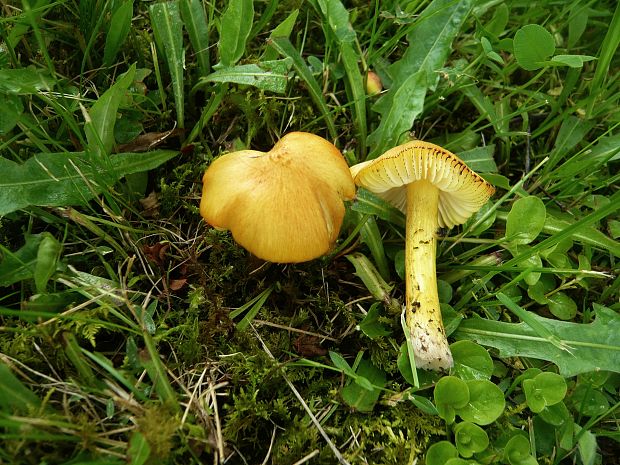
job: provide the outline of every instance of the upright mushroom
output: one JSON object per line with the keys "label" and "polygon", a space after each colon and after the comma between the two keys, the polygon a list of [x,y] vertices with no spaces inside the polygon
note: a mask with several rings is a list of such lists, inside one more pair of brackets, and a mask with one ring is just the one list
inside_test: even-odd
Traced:
{"label": "upright mushroom", "polygon": [[447,370],[452,366],[453,362],[444,329],[440,309],[436,281],[436,232],[439,227],[450,228],[465,221],[483,206],[494,192],[494,188],[465,165],[458,157],[439,146],[421,141],[413,141],[391,149],[376,159],[354,165],[351,170],[355,183],[380,196],[405,213],[406,217],[406,294],[405,311],[407,325],[412,337],[416,365],[422,369]]}
{"label": "upright mushroom", "polygon": [[268,152],[245,150],[225,154],[214,161],[204,174],[200,213],[208,223],[215,227],[230,230],[238,243],[258,257],[268,261],[283,263],[303,262],[319,257],[330,250],[338,236],[345,210],[342,200],[351,200],[355,194],[355,187],[347,164],[339,150],[332,144],[319,136],[303,132],[293,132],[286,135]]}

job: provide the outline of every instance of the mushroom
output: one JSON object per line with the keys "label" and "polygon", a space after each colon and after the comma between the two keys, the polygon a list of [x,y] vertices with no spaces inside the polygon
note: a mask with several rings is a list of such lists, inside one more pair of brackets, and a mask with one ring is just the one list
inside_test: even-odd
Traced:
{"label": "mushroom", "polygon": [[453,363],[441,316],[436,280],[436,232],[439,227],[450,228],[465,221],[483,206],[494,192],[494,188],[465,165],[458,157],[439,146],[421,141],[413,141],[391,149],[376,159],[354,165],[351,170],[355,183],[376,194],[404,212],[406,216],[405,258],[406,270],[406,291],[405,314],[407,326],[412,338],[416,367],[440,371],[449,369]]}
{"label": "mushroom", "polygon": [[225,154],[214,161],[204,174],[200,213],[208,223],[217,228],[230,230],[236,242],[258,257],[271,262],[293,263],[311,260],[328,252],[333,245],[339,233],[345,211],[343,200],[351,200],[355,194],[355,187],[347,164],[339,150],[331,143],[319,136],[303,132],[293,132],[286,135],[268,152],[245,150]]}

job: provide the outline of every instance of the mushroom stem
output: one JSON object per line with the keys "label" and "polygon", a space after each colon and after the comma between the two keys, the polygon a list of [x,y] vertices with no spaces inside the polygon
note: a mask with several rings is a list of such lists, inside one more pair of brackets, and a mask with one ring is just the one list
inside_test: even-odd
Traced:
{"label": "mushroom stem", "polygon": [[418,368],[436,370],[447,370],[452,366],[453,362],[442,321],[436,281],[436,232],[438,228],[438,213],[439,191],[430,181],[420,180],[407,185],[406,231],[406,322],[412,337],[416,364]]}

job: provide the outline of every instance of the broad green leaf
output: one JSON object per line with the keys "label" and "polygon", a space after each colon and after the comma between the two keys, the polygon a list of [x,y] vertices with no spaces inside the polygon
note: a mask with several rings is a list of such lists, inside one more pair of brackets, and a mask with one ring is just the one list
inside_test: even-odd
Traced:
{"label": "broad green leaf", "polygon": [[456,155],[471,169],[477,172],[497,172],[498,169],[493,157],[495,147],[494,143],[483,147],[476,147],[470,150],[460,152]]}
{"label": "broad green leaf", "polygon": [[487,433],[479,426],[473,423],[465,421],[457,424],[454,427],[454,436],[457,449],[460,455],[466,458],[472,457],[474,453],[478,453],[481,452],[487,448],[489,444],[489,439]]}
{"label": "broad green leaf", "polygon": [[589,17],[589,12],[590,8],[587,4],[583,4],[579,2],[575,2],[571,7],[568,22],[568,37],[567,44],[568,48],[573,48],[580,39],[586,28]]}
{"label": "broad green leaf", "polygon": [[475,379],[490,379],[493,372],[493,361],[487,351],[481,346],[471,341],[463,341],[454,342],[450,347],[454,361],[453,374],[464,380]]}
{"label": "broad green leaf", "polygon": [[183,37],[182,24],[178,1],[174,1],[155,3],[149,7],[152,27],[156,42],[167,63],[171,78],[175,103],[175,108],[177,116],[177,121],[179,128],[184,128],[184,83],[183,74],[185,67],[185,50],[183,44]]}
{"label": "broad green leaf", "polygon": [[[95,166],[85,161],[83,152],[69,153],[43,153],[32,157],[21,165],[0,157],[0,171],[4,175],[0,180],[0,217],[13,211],[33,205],[42,206],[56,206],[81,205],[110,186],[98,184],[97,180],[103,178],[104,167]],[[110,156],[110,169],[106,174],[106,180],[115,181],[128,174],[149,170],[158,166],[177,155],[178,152],[162,150],[144,153],[123,153]]]}
{"label": "broad green leaf", "polygon": [[218,48],[221,66],[226,67],[232,67],[244,54],[247,40],[252,29],[252,25],[254,16],[254,9],[253,0],[230,0],[226,9],[220,19]]}
{"label": "broad green leaf", "polygon": [[538,197],[531,196],[518,199],[515,201],[507,217],[506,224],[506,240],[514,244],[528,244],[536,238],[544,228],[546,213],[544,203]]}
{"label": "broad green leaf", "polygon": [[452,0],[433,0],[419,16],[407,37],[410,45],[401,58],[388,69],[393,81],[391,88],[379,99],[373,109],[381,115],[380,125],[368,138],[368,143],[372,147],[371,158],[376,157],[388,149],[398,144],[400,136],[411,128],[416,117],[423,111],[426,89],[434,89],[439,78],[438,69],[442,67],[450,52],[452,43],[469,13],[472,4],[471,0],[456,1]]}
{"label": "broad green leaf", "polygon": [[106,37],[104,49],[104,57],[103,61],[105,66],[111,66],[127,37],[130,30],[133,13],[133,0],[124,0],[116,9],[112,15]]}
{"label": "broad green leaf", "polygon": [[24,108],[21,97],[17,95],[0,93],[0,107],[2,108],[2,112],[0,112],[0,136],[8,134],[17,124],[24,110]]}
{"label": "broad green leaf", "polygon": [[341,355],[334,351],[329,351],[329,356],[331,360],[335,367],[343,371],[343,373],[347,374],[348,376],[355,377],[355,372],[348,363]]}
{"label": "broad green leaf", "polygon": [[240,65],[227,68],[221,68],[205,77],[200,81],[209,82],[223,82],[250,85],[259,88],[259,89],[282,94],[286,91],[286,87],[288,82],[288,74],[291,64],[290,59],[278,60],[253,64]]}
{"label": "broad green leaf", "polygon": [[573,299],[564,292],[560,291],[553,294],[548,297],[548,307],[550,312],[559,319],[567,321],[571,320],[577,315],[577,305]]}
{"label": "broad green leaf", "polygon": [[208,19],[204,10],[205,6],[201,0],[179,0],[179,6],[182,20],[187,31],[194,52],[193,55],[197,60],[200,72],[203,76],[208,74],[210,70],[209,51],[209,36]]}
{"label": "broad green leaf", "polygon": [[577,385],[570,395],[569,400],[574,409],[581,414],[590,417],[595,417],[603,414],[609,410],[609,402],[605,395],[600,390],[595,388],[590,383],[583,383]]}
{"label": "broad green leaf", "polygon": [[0,244],[0,286],[8,286],[23,280],[30,279],[34,276],[34,271],[36,264],[39,246],[44,237],[50,234],[46,232],[36,235],[27,235],[25,243],[21,248],[14,252],[10,251]]}
{"label": "broad green leaf", "polygon": [[519,29],[515,35],[513,43],[514,49],[514,54],[518,64],[525,70],[532,71],[540,68],[544,66],[546,61],[552,56],[555,51],[555,43],[552,35],[542,26],[535,24],[529,24]]}
{"label": "broad green leaf", "polygon": [[474,340],[480,344],[498,349],[502,358],[515,357],[527,357],[550,361],[558,365],[561,375],[566,377],[597,370],[607,370],[620,373],[620,315],[606,307],[594,303],[596,319],[593,323],[585,324],[558,321],[531,314],[530,317],[545,328],[564,345],[570,347],[569,352],[554,345],[551,340],[538,334],[527,323],[507,323],[474,317],[463,321],[453,335],[458,339]]}
{"label": "broad green leaf", "polygon": [[[132,83],[135,75],[136,68],[133,64],[128,71],[119,77],[116,81],[92,106],[88,112],[90,120],[86,122],[84,129],[88,143],[88,151],[85,153],[92,159],[93,163],[98,163],[108,168],[107,163],[109,163],[107,156],[111,153],[114,143],[114,128],[117,116],[117,112],[127,90]],[[113,177],[115,173],[109,173],[109,177]]]}
{"label": "broad green leaf", "polygon": [[5,412],[19,412],[25,414],[29,412],[33,412],[41,406],[41,401],[37,395],[33,392],[20,381],[3,362],[0,362],[0,408]]}
{"label": "broad green leaf", "polygon": [[366,359],[362,359],[357,368],[356,375],[365,379],[371,383],[371,389],[363,388],[359,383],[355,382],[350,383],[342,389],[341,394],[345,402],[350,406],[362,412],[371,411],[379,398],[382,389],[386,383],[386,376],[384,372],[373,365],[372,362]]}
{"label": "broad green leaf", "polygon": [[327,20],[329,26],[335,35],[338,42],[342,44],[347,43],[353,43],[356,37],[355,32],[351,26],[349,20],[349,14],[347,10],[343,5],[340,0],[318,0],[317,2],[324,16]]}
{"label": "broad green leaf", "polygon": [[129,442],[129,446],[127,452],[127,457],[129,461],[129,465],[143,465],[148,459],[151,453],[151,448],[147,440],[144,435],[137,431],[134,431]]}
{"label": "broad green leaf", "polygon": [[583,431],[580,429],[582,428],[575,424],[575,433],[580,435],[577,442],[580,459],[583,465],[593,465],[596,463],[597,453],[597,448],[598,450],[596,435],[589,430]]}
{"label": "broad green leaf", "polygon": [[44,72],[38,69],[30,68],[23,68],[21,69],[0,69],[0,93],[15,94],[34,94],[41,90],[51,90],[54,81]]}
{"label": "broad green leaf", "polygon": [[465,382],[469,390],[469,401],[465,406],[455,409],[457,414],[464,420],[481,425],[488,425],[495,421],[504,411],[505,403],[504,395],[500,388],[492,382],[488,380],[469,380]]}

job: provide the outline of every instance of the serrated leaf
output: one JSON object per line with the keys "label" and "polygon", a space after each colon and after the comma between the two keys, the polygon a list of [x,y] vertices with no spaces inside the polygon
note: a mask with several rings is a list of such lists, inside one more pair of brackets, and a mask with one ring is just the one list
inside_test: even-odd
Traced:
{"label": "serrated leaf", "polygon": [[518,324],[492,321],[476,317],[464,320],[453,335],[458,339],[474,340],[480,344],[498,349],[501,357],[528,357],[553,362],[559,367],[561,376],[568,377],[591,371],[605,370],[620,372],[620,315],[606,307],[594,303],[596,318],[593,323],[583,324],[558,321],[531,314],[530,317],[545,328],[564,345],[570,347],[569,351],[557,347],[548,338],[541,336],[529,325],[523,322]]}
{"label": "serrated leaf", "polygon": [[[63,206],[84,204],[94,196],[110,186],[97,183],[97,179],[103,178],[105,167],[95,166],[85,160],[83,151],[72,153],[43,153],[32,157],[22,164],[0,157],[0,172],[4,173],[0,181],[0,217],[13,211],[33,205],[40,206]],[[110,156],[110,167],[105,176],[106,180],[114,182],[126,175],[155,168],[178,154],[178,152],[162,150],[144,153],[123,153]]]}
{"label": "serrated leaf", "polygon": [[253,64],[240,65],[227,68],[221,68],[205,77],[201,80],[208,82],[223,82],[254,86],[260,89],[281,94],[285,92],[288,81],[288,74],[291,64],[289,59],[285,59]]}

